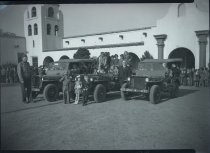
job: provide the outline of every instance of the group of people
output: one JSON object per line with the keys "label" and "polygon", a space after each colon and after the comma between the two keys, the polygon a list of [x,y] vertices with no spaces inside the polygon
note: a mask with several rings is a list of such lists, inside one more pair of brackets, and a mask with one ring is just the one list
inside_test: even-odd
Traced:
{"label": "group of people", "polygon": [[[1,82],[6,82],[10,83],[20,81],[23,97],[23,102],[28,103],[32,101],[31,88],[31,80],[33,73],[41,75],[45,74],[44,73],[44,68],[41,69],[35,68],[32,69],[27,61],[28,59],[27,55],[23,55],[21,63],[20,61],[17,66],[13,64],[9,64],[1,66]],[[65,103],[69,103],[73,100],[75,100],[74,104],[78,104],[81,96],[82,96],[84,106],[86,106],[89,95],[89,78],[85,76],[81,75],[75,75],[74,68],[70,69],[60,80],[63,84],[63,97]],[[110,52],[102,52],[97,61],[97,73],[112,73],[118,76],[121,86],[125,80],[132,74],[132,69],[130,64],[129,66],[129,59],[128,52],[125,51],[125,53],[120,55],[120,60],[117,54],[110,56]],[[195,68],[189,69],[176,67],[176,70],[177,71],[173,71],[173,77],[176,73],[179,78],[180,85],[189,86],[194,86],[198,87],[201,86],[205,87],[209,86],[209,69],[207,68],[193,69]],[[175,68],[171,67],[174,69],[175,70]]]}
{"label": "group of people", "polygon": [[97,65],[98,65],[97,69],[97,72],[102,73],[115,73],[113,74],[117,75],[119,71],[119,68],[123,66],[123,62],[125,62],[127,66],[131,66],[130,63],[131,57],[130,57],[128,52],[126,50],[123,55],[122,53],[119,58],[117,54],[113,55],[111,55],[111,57],[109,52],[101,52],[100,57],[99,55],[97,62],[98,60]]}
{"label": "group of people", "polygon": [[9,63],[11,64],[8,64],[0,65],[1,77],[1,83],[17,83],[19,81],[17,73],[17,65],[13,64]]}
{"label": "group of people", "polygon": [[[87,105],[87,103],[89,95],[90,81],[88,77],[86,76],[79,75],[75,76],[74,68],[72,69],[67,71],[67,73],[59,80],[64,83],[63,84],[63,95],[64,103],[66,104],[71,103],[74,99],[74,104],[78,104],[81,96],[82,100],[83,106]],[[110,52],[101,52],[101,54],[98,58],[97,66],[96,69],[96,73],[111,73],[115,75],[119,76],[119,79],[121,86],[125,80],[126,80],[128,76],[130,76],[132,72],[126,58],[127,57],[127,53],[126,51],[123,55],[122,53],[119,60],[117,54],[110,56]],[[76,95],[76,97],[73,96]]]}
{"label": "group of people", "polygon": [[[63,82],[63,95],[64,103],[67,104],[72,103],[70,102],[75,101],[74,104],[78,104],[80,99],[81,96],[82,98],[83,106],[87,105],[87,103],[89,95],[89,78],[86,76],[77,75],[75,78],[73,74],[71,71],[72,70],[68,70],[66,74],[60,79],[60,82]],[[75,95],[77,96],[74,96]]]}
{"label": "group of people", "polygon": [[189,86],[204,87],[208,87],[210,82],[209,83],[210,75],[209,68],[203,67],[202,67],[198,69],[191,68],[190,70],[190,68],[186,69],[187,68],[181,68],[180,70],[181,72],[180,77],[180,81],[181,85],[185,86]]}

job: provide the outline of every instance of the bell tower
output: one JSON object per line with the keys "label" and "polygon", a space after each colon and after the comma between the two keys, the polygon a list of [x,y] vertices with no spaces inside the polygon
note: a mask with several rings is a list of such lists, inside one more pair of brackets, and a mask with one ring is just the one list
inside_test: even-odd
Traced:
{"label": "bell tower", "polygon": [[60,49],[62,48],[63,28],[63,15],[61,11],[59,9],[59,5],[55,4],[38,4],[36,5],[29,5],[24,14],[24,29],[26,40],[26,46],[28,53],[28,57],[30,64],[35,66],[44,64],[43,63],[44,58],[42,55],[43,51],[48,50],[53,50]]}

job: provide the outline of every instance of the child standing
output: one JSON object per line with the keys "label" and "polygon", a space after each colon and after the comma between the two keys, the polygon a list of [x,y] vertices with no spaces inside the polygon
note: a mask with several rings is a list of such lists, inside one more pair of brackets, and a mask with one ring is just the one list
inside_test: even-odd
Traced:
{"label": "child standing", "polygon": [[75,87],[75,95],[76,93],[75,103],[73,104],[78,104],[79,102],[80,93],[82,92],[82,84],[81,77],[79,74],[76,78]]}

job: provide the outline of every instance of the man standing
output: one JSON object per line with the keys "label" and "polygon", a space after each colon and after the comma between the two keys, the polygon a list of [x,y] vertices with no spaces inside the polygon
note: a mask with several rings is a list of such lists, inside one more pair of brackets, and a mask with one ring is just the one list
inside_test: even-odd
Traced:
{"label": "man standing", "polygon": [[31,98],[31,70],[30,65],[27,61],[28,59],[27,55],[23,55],[22,60],[19,64],[18,62],[17,71],[18,75],[20,83],[21,83],[22,94],[23,102],[29,103],[32,99]]}
{"label": "man standing", "polygon": [[131,72],[130,66],[129,68],[126,64],[126,61],[123,61],[122,66],[119,67],[119,74],[118,72],[120,84],[122,87],[122,85],[126,79],[132,75],[132,70]]}
{"label": "man standing", "polygon": [[180,68],[179,70],[175,64],[172,64],[172,76],[174,81],[175,81],[180,85],[179,79],[180,75],[181,71],[180,73]]}

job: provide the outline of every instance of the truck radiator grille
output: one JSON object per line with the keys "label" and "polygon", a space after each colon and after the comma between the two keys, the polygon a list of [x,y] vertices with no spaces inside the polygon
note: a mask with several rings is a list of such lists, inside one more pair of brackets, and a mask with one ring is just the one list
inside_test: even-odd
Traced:
{"label": "truck radiator grille", "polygon": [[145,87],[145,77],[136,77],[134,76],[131,81],[132,87],[136,89],[144,89]]}

